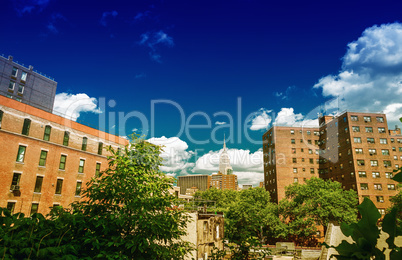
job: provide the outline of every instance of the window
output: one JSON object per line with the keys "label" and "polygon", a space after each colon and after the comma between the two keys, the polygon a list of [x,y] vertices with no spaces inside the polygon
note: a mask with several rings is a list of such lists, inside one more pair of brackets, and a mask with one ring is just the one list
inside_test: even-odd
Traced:
{"label": "window", "polygon": [[75,194],[75,196],[80,196],[81,192],[81,190],[82,182],[77,182]]}
{"label": "window", "polygon": [[15,190],[16,189],[12,187],[15,186],[19,186],[21,175],[21,173],[14,173],[13,176],[11,186],[11,190]]}
{"label": "window", "polygon": [[87,137],[83,137],[82,144],[82,148],[80,148],[84,151],[86,151],[87,145]]}
{"label": "window", "polygon": [[314,171],[314,168],[310,168],[310,173],[312,174],[316,173]]}
{"label": "window", "polygon": [[11,76],[16,77],[17,77],[18,72],[18,68],[14,67],[13,67],[12,71]]}
{"label": "window", "polygon": [[291,128],[290,132],[293,136],[294,133],[294,130],[292,129]]}
{"label": "window", "polygon": [[355,150],[356,154],[363,154],[363,149],[361,148],[356,148]]}
{"label": "window", "polygon": [[376,117],[377,122],[382,123],[384,122],[384,118],[382,117]]}
{"label": "window", "polygon": [[294,183],[298,183],[298,178],[295,177],[294,179]]}
{"label": "window", "polygon": [[291,144],[295,144],[295,139],[291,139]]}
{"label": "window", "polygon": [[394,138],[390,138],[391,143],[395,143],[395,139]]}
{"label": "window", "polygon": [[376,153],[376,149],[369,149],[369,154],[371,155],[375,155]]}
{"label": "window", "polygon": [[393,156],[394,160],[398,160],[398,157],[395,155]]}
{"label": "window", "polygon": [[71,134],[67,131],[64,132],[63,144],[64,146],[68,146],[69,142],[69,134]]}
{"label": "window", "polygon": [[364,121],[367,122],[371,122],[371,117],[369,116],[364,116]]}
{"label": "window", "polygon": [[104,143],[100,142],[98,144],[98,155],[102,155],[103,148],[103,144]]}
{"label": "window", "polygon": [[378,208],[378,210],[381,215],[385,215],[385,209],[380,208],[379,210]]}
{"label": "window", "polygon": [[387,139],[385,138],[380,138],[380,144],[387,144]]}
{"label": "window", "polygon": [[1,110],[0,111],[0,128],[1,130],[1,125],[4,112]]}
{"label": "window", "polygon": [[343,117],[343,121],[346,122],[347,122],[347,118],[345,117]]}
{"label": "window", "polygon": [[24,146],[20,145],[18,151],[16,162],[18,162],[23,163],[24,161],[26,149],[26,146]]}
{"label": "window", "polygon": [[351,121],[358,121],[358,116],[353,116],[352,114],[351,119]]}
{"label": "window", "polygon": [[302,160],[300,161],[305,162],[305,159],[303,158],[300,159]]}
{"label": "window", "polygon": [[377,203],[378,202],[383,203],[384,201],[384,200],[383,196],[376,196]]}
{"label": "window", "polygon": [[365,127],[366,134],[367,133],[372,133],[373,132],[373,128],[371,127]]}
{"label": "window", "polygon": [[384,127],[379,127],[378,130],[379,133],[385,133],[386,131]]}
{"label": "window", "polygon": [[309,154],[313,154],[313,153],[312,149],[309,149],[308,153],[309,151]]}
{"label": "window", "polygon": [[374,184],[374,189],[377,190],[382,190],[382,185],[380,184]]}
{"label": "window", "polygon": [[27,72],[23,71],[22,70],[21,81],[26,81],[27,77]]}
{"label": "window", "polygon": [[52,127],[48,125],[46,126],[45,127],[43,140],[48,141],[50,140],[51,128]]}
{"label": "window", "polygon": [[310,158],[309,161],[310,164],[314,164],[314,162],[313,158]]}
{"label": "window", "polygon": [[[399,152],[402,152],[402,147],[399,147]],[[393,147],[393,151],[395,151],[395,147]]]}
{"label": "window", "polygon": [[307,131],[307,135],[311,135],[311,131]]}
{"label": "window", "polygon": [[387,160],[384,160],[383,163],[384,163],[384,167],[391,167],[392,166],[391,161]]}
{"label": "window", "polygon": [[29,135],[29,133],[31,121],[30,119],[24,119],[24,122],[22,132],[23,135]]}
{"label": "window", "polygon": [[32,203],[31,210],[30,214],[33,215],[33,214],[38,212],[39,203]]}
{"label": "window", "polygon": [[360,132],[360,127],[358,126],[352,126],[353,133],[354,132]]}
{"label": "window", "polygon": [[61,170],[65,170],[66,162],[66,160],[67,156],[65,155],[61,155],[60,159],[59,168]]}
{"label": "window", "polygon": [[393,177],[393,173],[389,172],[386,172],[385,175],[385,177],[389,179]]}
{"label": "window", "polygon": [[368,190],[368,184],[366,183],[360,183],[360,186],[361,190]]}
{"label": "window", "polygon": [[9,84],[8,90],[9,89],[11,91],[13,91],[15,86],[15,82],[14,81],[10,81]]}
{"label": "window", "polygon": [[36,179],[34,190],[34,192],[38,193],[42,192],[41,191],[43,180],[43,176],[37,176]]}
{"label": "window", "polygon": [[296,148],[292,148],[292,153],[295,154],[296,152]]}
{"label": "window", "polygon": [[357,165],[360,166],[364,166],[365,165],[364,160],[357,160]]}
{"label": "window", "polygon": [[375,139],[373,138],[367,138],[367,143],[374,144],[375,143]]}
{"label": "window", "polygon": [[292,158],[292,162],[295,163],[297,163],[297,159],[296,158]]}
{"label": "window", "polygon": [[12,215],[14,213],[15,205],[17,203],[13,202],[8,202],[7,204],[7,208],[10,212]]}
{"label": "window", "polygon": [[345,130],[345,133],[348,133],[348,128],[346,126],[344,130]]}
{"label": "window", "polygon": [[382,155],[389,155],[389,150],[387,149],[382,149]]}
{"label": "window", "polygon": [[62,193],[63,179],[57,179],[56,188],[55,194],[59,194],[60,195]]}
{"label": "window", "polygon": [[366,172],[364,171],[359,171],[358,173],[360,178],[366,178],[367,176],[366,177]]}
{"label": "window", "polygon": [[388,189],[389,190],[395,190],[395,185],[393,184],[389,184],[387,185]]}
{"label": "window", "polygon": [[378,172],[372,172],[372,177],[375,178],[380,178],[380,173]]}
{"label": "window", "polygon": [[96,166],[95,177],[99,176],[101,165],[101,163],[96,163]]}
{"label": "window", "polygon": [[19,94],[23,94],[24,90],[24,85],[19,84],[18,92]]}
{"label": "window", "polygon": [[85,172],[84,171],[85,160],[84,159],[80,159],[78,172],[81,173]]}
{"label": "window", "polygon": [[378,161],[376,160],[371,160],[370,163],[371,161],[371,166],[378,166]]}
{"label": "window", "polygon": [[40,155],[39,166],[45,166],[46,164],[47,153],[49,152],[42,150]]}
{"label": "window", "polygon": [[293,168],[293,173],[297,173],[297,168]]}

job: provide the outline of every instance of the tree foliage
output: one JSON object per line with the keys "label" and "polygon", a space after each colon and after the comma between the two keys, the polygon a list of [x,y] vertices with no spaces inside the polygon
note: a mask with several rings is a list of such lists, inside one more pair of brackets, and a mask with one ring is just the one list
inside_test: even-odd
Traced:
{"label": "tree foliage", "polygon": [[182,259],[191,249],[190,243],[181,241],[181,236],[185,234],[185,229],[188,217],[174,207],[175,197],[169,194],[168,190],[172,184],[172,180],[159,170],[162,160],[160,156],[161,148],[136,137],[132,142],[121,151],[109,148],[110,153],[108,169],[88,182],[88,187],[83,193],[83,199],[81,203],[73,204],[71,212],[58,207],[52,210],[47,219],[40,214],[34,214],[31,218],[27,218],[21,214],[12,215],[6,210],[2,211],[0,230],[0,254],[11,259],[19,258],[42,259],[74,258],[87,259]]}
{"label": "tree foliage", "polygon": [[357,206],[358,202],[356,192],[352,190],[347,191],[343,190],[340,183],[313,177],[304,184],[295,183],[287,187],[285,192],[286,198],[279,202],[279,213],[288,224],[288,235],[291,240],[303,244],[310,245],[316,243],[315,238],[316,230],[316,224],[322,225],[325,229],[330,221],[343,222],[350,223],[356,220],[357,214]]}
{"label": "tree foliage", "polygon": [[[344,240],[337,246],[332,246],[326,245],[326,247],[331,247],[336,249],[339,255],[332,255],[338,259],[387,259],[384,253],[385,249],[381,250],[377,248],[378,240],[380,237],[380,232],[381,230],[389,235],[386,241],[390,250],[389,257],[390,260],[397,260],[402,259],[402,249],[394,244],[396,236],[402,236],[402,228],[397,218],[401,213],[401,208],[398,200],[394,200],[394,205],[388,213],[384,217],[382,221],[382,229],[377,224],[381,216],[371,199],[365,198],[362,204],[358,206],[359,211],[361,215],[361,219],[357,223],[353,223],[349,225],[342,223],[341,226],[341,230],[344,235],[352,238],[353,243],[350,243]],[[402,167],[398,170],[393,172],[398,172],[392,179],[402,183]]]}
{"label": "tree foliage", "polygon": [[194,196],[195,199],[202,200],[215,201],[216,205],[216,210],[222,212],[226,213],[231,204],[236,204],[239,200],[239,192],[234,190],[228,190],[230,189],[224,190],[218,189],[213,187],[205,191],[197,191]]}

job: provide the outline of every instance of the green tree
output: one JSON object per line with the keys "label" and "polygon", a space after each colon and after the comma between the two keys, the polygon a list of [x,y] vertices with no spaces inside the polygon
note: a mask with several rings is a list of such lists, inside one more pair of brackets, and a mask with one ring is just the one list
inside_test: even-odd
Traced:
{"label": "green tree", "polygon": [[234,259],[251,259],[250,249],[254,247],[258,247],[266,241],[266,234],[275,234],[276,231],[282,224],[277,216],[276,211],[277,206],[270,202],[270,197],[268,192],[262,188],[251,188],[253,189],[243,190],[239,193],[239,201],[230,205],[227,211],[225,221],[225,235],[228,239],[228,241],[236,244],[238,249],[234,251],[233,256],[239,257]]}
{"label": "green tree", "polygon": [[289,235],[300,240],[297,242],[308,243],[310,239],[315,233],[315,223],[322,225],[325,231],[328,224],[331,221],[350,223],[356,220],[357,214],[357,206],[358,202],[356,192],[352,190],[343,190],[340,183],[329,180],[325,180],[318,178],[312,178],[304,184],[295,183],[287,187],[285,192],[286,198],[279,202],[280,213],[284,220],[288,221],[289,225]]}
{"label": "green tree", "polygon": [[90,257],[116,259],[182,259],[191,249],[190,244],[181,240],[181,236],[185,234],[186,223],[189,218],[182,212],[174,208],[175,197],[169,194],[168,190],[172,185],[172,180],[159,170],[162,163],[161,152],[161,147],[149,143],[139,138],[134,138],[130,145],[121,150],[108,149],[111,154],[108,169],[93,179],[88,184],[88,189],[83,192],[84,199],[82,203],[75,205],[74,209],[82,213],[87,219],[86,231],[84,235],[83,243],[88,249],[80,253]]}
{"label": "green tree", "polygon": [[197,200],[202,200],[215,201],[216,210],[219,211],[226,213],[230,205],[235,204],[238,202],[239,198],[239,192],[234,190],[222,190],[214,188],[211,188],[205,191],[197,191],[193,197]]}

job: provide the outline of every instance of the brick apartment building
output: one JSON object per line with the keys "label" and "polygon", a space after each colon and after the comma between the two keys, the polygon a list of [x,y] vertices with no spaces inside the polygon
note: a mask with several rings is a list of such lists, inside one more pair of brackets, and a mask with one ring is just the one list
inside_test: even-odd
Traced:
{"label": "brick apartment building", "polygon": [[12,56],[8,60],[0,56],[0,184],[0,207],[5,207],[14,212],[21,212],[27,215],[36,212],[47,214],[52,206],[57,205],[67,207],[72,203],[81,199],[80,194],[86,183],[97,173],[107,168],[107,152],[104,148],[109,145],[116,149],[120,146],[128,143],[126,139],[103,132],[53,114],[52,113],[56,87],[56,82],[33,71],[32,66],[28,69],[12,61]]}
{"label": "brick apartment building", "polygon": [[295,182],[302,183],[313,176],[341,182],[344,189],[353,189],[357,191],[360,203],[366,196],[372,200],[383,215],[390,204],[389,198],[397,193],[397,183],[391,179],[393,170],[402,165],[402,137],[400,129],[388,130],[386,115],[379,113],[365,113],[345,112],[336,117],[324,116],[319,118],[319,128],[287,127],[274,126],[263,135],[264,169],[264,183],[266,190],[270,191],[273,201],[277,202],[285,197],[285,187]]}

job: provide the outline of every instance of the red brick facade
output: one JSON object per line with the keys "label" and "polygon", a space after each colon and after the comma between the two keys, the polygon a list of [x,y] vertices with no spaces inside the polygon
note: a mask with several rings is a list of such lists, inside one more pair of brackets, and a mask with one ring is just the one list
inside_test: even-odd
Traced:
{"label": "red brick facade", "polygon": [[273,200],[277,202],[285,197],[285,187],[296,181],[301,182],[314,176],[341,182],[344,189],[353,189],[357,191],[361,203],[365,196],[370,198],[383,214],[391,204],[389,199],[397,193],[397,183],[390,178],[394,169],[402,166],[402,137],[400,129],[388,131],[386,114],[346,112],[336,117],[327,116],[320,118],[320,128],[284,127],[273,127],[263,135],[264,163],[264,184],[266,189],[271,192]]}
{"label": "red brick facade", "polygon": [[[85,183],[89,181],[98,169],[102,172],[107,166],[107,160],[105,147],[110,145],[115,148],[127,144],[127,140],[86,126],[5,97],[0,96],[0,141],[0,187],[0,206],[13,208],[15,212],[22,212],[28,215],[35,211],[46,214],[53,205],[60,205],[67,207],[73,202],[82,199],[79,195],[79,186],[85,187]],[[66,131],[68,136],[68,145],[66,138]]]}

